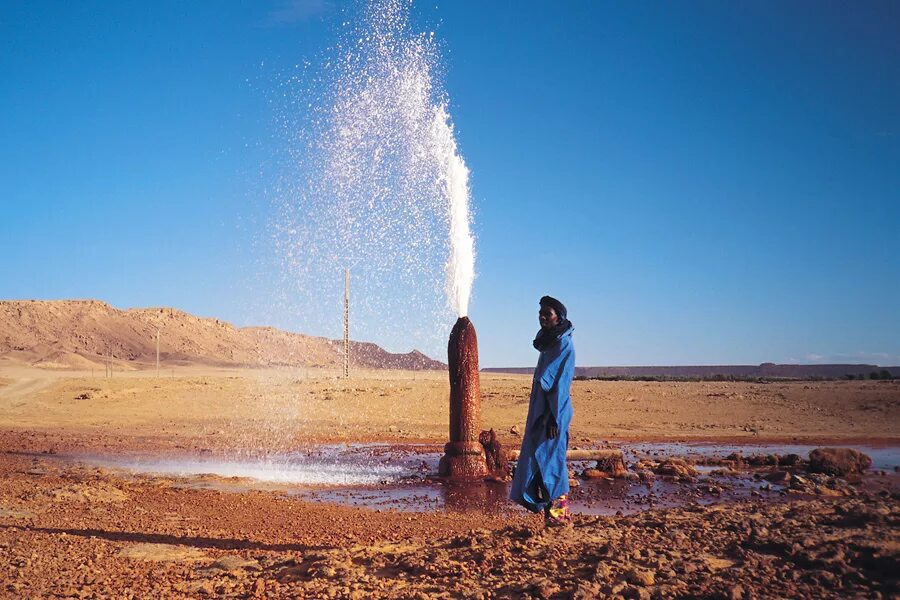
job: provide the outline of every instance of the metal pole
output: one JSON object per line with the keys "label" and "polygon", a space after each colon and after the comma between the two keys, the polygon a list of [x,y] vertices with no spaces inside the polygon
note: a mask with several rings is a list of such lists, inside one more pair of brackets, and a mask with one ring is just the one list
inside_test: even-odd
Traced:
{"label": "metal pole", "polygon": [[345,284],[344,307],[344,354],[343,375],[345,378],[349,378],[349,354],[350,350],[349,333],[349,294],[350,268],[345,268]]}

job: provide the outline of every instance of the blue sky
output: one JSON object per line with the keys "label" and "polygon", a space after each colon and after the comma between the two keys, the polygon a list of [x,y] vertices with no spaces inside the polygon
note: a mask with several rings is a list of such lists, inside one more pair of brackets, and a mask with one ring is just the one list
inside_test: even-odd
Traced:
{"label": "blue sky", "polygon": [[[416,26],[437,32],[459,146],[471,170],[478,262],[471,316],[478,328],[483,366],[530,365],[537,357],[531,346],[540,295],[554,294],[569,306],[581,365],[760,363],[764,361],[900,363],[900,6],[895,2],[760,2],[740,5],[721,2],[435,2],[413,6]],[[0,298],[99,298],[119,307],[168,305],[238,323],[292,327],[291,315],[258,310],[268,263],[259,241],[268,226],[265,173],[279,143],[272,102],[286,73],[334,43],[338,24],[348,16],[345,3],[311,0],[294,2],[7,2],[0,11]],[[410,350],[400,342],[377,340],[396,351]],[[340,337],[340,330],[310,332]]]}

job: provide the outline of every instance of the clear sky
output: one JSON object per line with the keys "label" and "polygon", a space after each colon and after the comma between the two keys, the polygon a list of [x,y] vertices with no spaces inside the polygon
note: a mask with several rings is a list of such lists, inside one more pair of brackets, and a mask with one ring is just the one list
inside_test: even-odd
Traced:
{"label": "clear sky", "polygon": [[[414,5],[413,18],[423,30],[435,30],[443,51],[445,82],[461,150],[471,170],[478,257],[471,316],[479,330],[482,366],[527,366],[537,359],[530,342],[537,328],[537,298],[555,295],[570,307],[580,365],[707,364],[778,362],[861,362],[900,365],[900,2],[469,2],[434,0]],[[287,72],[332,44],[346,4],[322,0],[289,2],[4,2],[0,18],[0,298],[99,298],[119,307],[168,305],[242,324],[292,325],[291,315],[259,312],[261,271],[268,262],[259,243],[268,222],[263,173],[279,142],[272,103]],[[311,332],[340,337],[340,330]]]}

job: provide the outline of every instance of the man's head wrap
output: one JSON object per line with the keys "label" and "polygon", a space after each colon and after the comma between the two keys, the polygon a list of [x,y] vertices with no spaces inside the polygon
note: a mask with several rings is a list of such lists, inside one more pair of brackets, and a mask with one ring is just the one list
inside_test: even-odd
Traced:
{"label": "man's head wrap", "polygon": [[567,318],[567,310],[563,303],[552,297],[548,296],[544,296],[540,299],[539,306],[547,306],[554,309],[559,318],[563,320]]}

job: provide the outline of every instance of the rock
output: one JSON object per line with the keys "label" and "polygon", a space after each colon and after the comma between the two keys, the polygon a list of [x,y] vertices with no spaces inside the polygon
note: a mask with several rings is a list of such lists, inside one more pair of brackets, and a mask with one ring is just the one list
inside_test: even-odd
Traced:
{"label": "rock", "polygon": [[734,566],[734,561],[708,555],[702,556],[702,561],[705,565],[707,569],[714,572],[720,570],[729,568]]}
{"label": "rock", "polygon": [[629,600],[651,600],[651,591],[645,587],[633,585],[629,585],[621,592],[623,597]]}
{"label": "rock", "polygon": [[543,578],[531,580],[526,586],[526,591],[530,591],[535,596],[542,599],[549,599],[560,591],[559,585],[549,579]]}
{"label": "rock", "polygon": [[778,464],[778,455],[752,455],[745,459],[746,463],[752,466],[773,466]]}
{"label": "rock", "polygon": [[650,571],[645,569],[635,568],[631,568],[625,572],[625,580],[633,584],[646,587],[654,585],[655,581],[655,575]]}
{"label": "rock", "polygon": [[502,446],[498,439],[494,430],[490,430],[481,432],[479,436],[479,441],[484,449],[488,470],[491,475],[504,479],[510,477],[511,473],[509,453]]}
{"label": "rock", "polygon": [[790,487],[796,489],[804,489],[809,486],[809,481],[802,477],[798,475],[792,475],[790,479]]}
{"label": "rock", "polygon": [[399,431],[399,429],[397,426],[393,425],[392,425],[388,427],[388,432],[393,433],[395,433]]}
{"label": "rock", "polygon": [[697,472],[695,468],[682,459],[674,458],[663,460],[653,471],[658,475],[676,477],[692,478],[697,476]]}
{"label": "rock", "polygon": [[727,596],[728,600],[742,600],[744,593],[744,591],[741,585],[734,585],[728,589]]}
{"label": "rock", "polygon": [[208,568],[212,570],[217,570],[229,572],[239,571],[243,569],[250,570],[260,570],[260,566],[258,562],[254,560],[248,560],[236,555],[227,555],[219,558],[212,563]]}
{"label": "rock", "polygon": [[571,596],[572,600],[592,600],[601,596],[601,587],[597,584],[582,582],[576,588]]}
{"label": "rock", "polygon": [[781,485],[789,483],[791,478],[791,474],[785,471],[774,471],[767,474],[762,478],[767,481]]}
{"label": "rock", "polygon": [[822,473],[832,475],[843,476],[862,473],[871,466],[872,462],[870,457],[863,453],[851,448],[826,448],[813,449],[809,456],[810,462],[807,470],[812,473]]}
{"label": "rock", "polygon": [[188,591],[194,595],[214,596],[216,594],[214,584],[208,580],[194,581],[188,586]]}
{"label": "rock", "polygon": [[815,486],[815,493],[820,496],[829,497],[838,497],[846,495],[839,490],[833,489],[826,486],[821,486]]}
{"label": "rock", "polygon": [[622,453],[617,453],[615,454],[596,461],[595,468],[600,471],[605,472],[607,477],[618,478],[625,477],[628,473],[624,460],[624,457]]}
{"label": "rock", "polygon": [[264,596],[266,587],[265,584],[265,580],[258,578],[254,584],[252,589],[252,593],[256,596]]}
{"label": "rock", "polygon": [[739,475],[739,472],[729,468],[720,468],[712,470],[708,474],[709,476],[714,477],[735,477]]}
{"label": "rock", "polygon": [[801,457],[797,454],[791,453],[792,454],[787,454],[780,457],[779,462],[779,466],[794,466],[798,464],[802,461]]}
{"label": "rock", "polygon": [[612,574],[612,569],[606,562],[600,561],[597,565],[594,575],[594,579],[600,581],[607,580],[611,578]]}
{"label": "rock", "polygon": [[517,436],[520,436],[521,434],[519,427],[517,425],[513,425],[510,430],[510,434]]}
{"label": "rock", "polygon": [[605,473],[597,469],[593,468],[587,468],[582,471],[581,477],[585,479],[598,479],[606,477]]}

